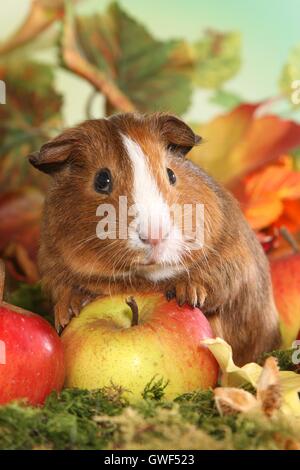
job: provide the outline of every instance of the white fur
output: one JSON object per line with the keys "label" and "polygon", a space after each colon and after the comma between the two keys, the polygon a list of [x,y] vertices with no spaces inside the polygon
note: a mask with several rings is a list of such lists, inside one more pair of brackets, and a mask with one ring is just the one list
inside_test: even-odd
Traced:
{"label": "white fur", "polygon": [[[130,224],[128,232],[130,245],[132,248],[145,251],[145,257],[158,263],[170,265],[176,265],[180,260],[180,254],[182,251],[180,230],[171,224],[170,210],[159,189],[154,176],[151,171],[148,164],[148,159],[139,144],[134,141],[128,136],[122,135],[123,142],[132,165],[133,173],[133,185],[132,192],[134,203],[136,208],[134,221]],[[151,232],[155,237],[161,230],[165,238],[159,244],[154,247],[145,245],[139,238],[139,234],[146,237],[150,226]],[[151,273],[152,278],[162,279],[170,276],[172,270],[165,268],[156,273]],[[149,277],[150,273],[146,275]]]}
{"label": "white fur", "polygon": [[152,272],[144,273],[144,277],[155,283],[161,281],[161,280],[170,279],[174,277],[184,270],[184,268],[182,267],[176,268],[172,266],[165,266],[167,267],[162,267]]}

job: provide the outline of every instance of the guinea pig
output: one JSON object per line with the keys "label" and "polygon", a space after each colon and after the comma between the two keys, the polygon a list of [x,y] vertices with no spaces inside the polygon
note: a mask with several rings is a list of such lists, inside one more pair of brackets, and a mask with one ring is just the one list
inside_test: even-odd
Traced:
{"label": "guinea pig", "polygon": [[[233,196],[200,168],[185,157],[201,140],[189,126],[173,115],[158,113],[147,115],[129,113],[114,115],[106,119],[89,120],[76,127],[66,130],[29,157],[30,163],[39,170],[48,173],[52,178],[46,198],[42,226],[39,256],[39,266],[43,285],[53,300],[57,328],[66,326],[73,315],[78,315],[83,305],[95,297],[120,293],[157,291],[162,292],[170,299],[175,297],[179,305],[198,306],[210,321],[214,334],[223,338],[232,346],[234,359],[239,365],[254,360],[262,353],[277,348],[280,343],[278,317],[274,302],[267,258],[254,233],[249,226]],[[184,211],[173,217],[174,208],[189,208],[189,230],[183,230],[186,215]],[[129,212],[121,215],[120,201],[126,202]]]}

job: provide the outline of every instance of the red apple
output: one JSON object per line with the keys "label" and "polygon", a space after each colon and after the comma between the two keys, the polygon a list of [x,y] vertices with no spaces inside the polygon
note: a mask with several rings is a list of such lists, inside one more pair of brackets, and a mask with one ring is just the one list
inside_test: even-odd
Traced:
{"label": "red apple", "polygon": [[291,348],[294,340],[300,336],[300,253],[294,253],[271,261],[271,270],[273,285],[275,300],[279,313],[283,342],[282,346],[285,348]]}
{"label": "red apple", "polygon": [[49,393],[54,390],[60,391],[63,385],[65,373],[63,351],[61,340],[50,324],[40,316],[2,301],[5,275],[4,263],[0,259],[0,404],[23,398],[32,404],[42,404]]}
{"label": "red apple", "polygon": [[180,394],[191,391],[215,386],[218,374],[217,362],[207,348],[199,343],[202,339],[212,337],[212,331],[206,318],[199,309],[187,306],[179,307],[175,301],[168,302],[162,294],[136,294],[130,308],[125,301],[127,296],[121,295],[100,299],[86,306],[78,317],[74,318],[64,331],[62,337],[65,352],[66,368],[66,386],[91,389],[109,386],[113,383],[129,391],[126,396],[133,401],[138,400],[147,383],[154,377],[161,377],[170,382],[165,390],[166,398],[171,399]]}
{"label": "red apple", "polygon": [[60,338],[50,324],[40,316],[7,304],[3,303],[0,306],[0,403],[3,404],[15,399],[25,399],[32,404],[41,404],[52,390],[61,390],[64,380],[64,365],[63,350]]}

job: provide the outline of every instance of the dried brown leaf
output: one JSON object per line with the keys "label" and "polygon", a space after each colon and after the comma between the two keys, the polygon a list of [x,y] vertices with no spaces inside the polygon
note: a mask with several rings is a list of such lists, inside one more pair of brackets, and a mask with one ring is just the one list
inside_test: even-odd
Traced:
{"label": "dried brown leaf", "polygon": [[253,410],[259,407],[258,403],[255,397],[250,393],[244,390],[233,387],[219,387],[214,390],[214,396],[216,405],[218,410],[221,415],[234,414],[234,413],[243,412],[245,413]]}
{"label": "dried brown leaf", "polygon": [[257,399],[261,407],[263,412],[268,416],[272,416],[275,411],[279,409],[282,403],[282,396],[280,384],[279,379],[279,370],[276,358],[272,356],[266,359],[260,378],[258,382],[257,389]]}

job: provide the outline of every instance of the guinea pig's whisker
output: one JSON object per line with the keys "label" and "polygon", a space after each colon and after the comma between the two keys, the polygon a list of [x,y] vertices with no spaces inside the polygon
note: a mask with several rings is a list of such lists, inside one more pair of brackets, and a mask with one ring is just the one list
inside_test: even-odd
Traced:
{"label": "guinea pig's whisker", "polygon": [[190,272],[182,256],[179,259],[179,267],[181,264],[184,268],[187,274],[189,280],[190,278]]}
{"label": "guinea pig's whisker", "polygon": [[[102,273],[99,273],[98,277],[97,278],[96,284],[96,288],[98,288],[99,282],[100,280],[101,282]],[[114,255],[110,257],[110,261],[113,261],[115,257],[117,257],[120,251],[121,250],[117,250],[114,254]],[[109,275],[109,286],[108,284],[109,295],[111,295],[111,294],[110,277]],[[112,271],[114,274],[114,266],[113,264]]]}
{"label": "guinea pig's whisker", "polygon": [[[120,265],[120,267],[116,273],[116,263],[113,263],[112,276],[110,276],[109,281],[109,290],[111,293],[110,285],[111,287],[111,280],[113,279],[114,283],[116,280],[116,276],[118,276],[119,272],[121,272],[123,276],[123,280],[124,278],[124,271],[123,266],[127,265],[126,264],[126,257],[127,251],[124,252],[124,250],[118,250],[113,258],[113,259],[117,259],[117,260]],[[121,258],[119,257],[119,253],[121,254]]]}
{"label": "guinea pig's whisker", "polygon": [[[115,241],[116,242],[119,240],[112,240],[113,243],[109,244],[112,246],[107,246],[103,247],[99,250],[97,250],[97,255],[91,267],[90,273],[88,277],[88,283],[90,283],[91,278],[94,273],[95,264],[100,260],[100,256],[104,250],[107,254],[113,247]],[[98,285],[98,276],[99,278],[102,274],[101,272],[99,277],[98,275],[97,279],[96,288]]]}
{"label": "guinea pig's whisker", "polygon": [[96,238],[96,237],[97,236],[93,235],[88,237],[84,239],[83,239],[78,243],[74,245],[76,249],[77,248],[81,248],[79,247],[83,246]]}
{"label": "guinea pig's whisker", "polygon": [[131,272],[132,265],[134,264],[134,260],[133,258],[130,264],[129,271],[129,275],[130,283],[131,287],[133,287],[132,283]]}

